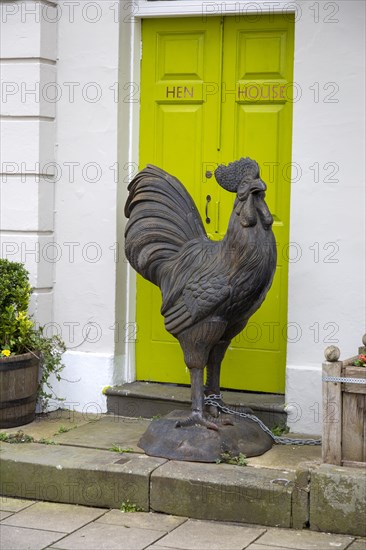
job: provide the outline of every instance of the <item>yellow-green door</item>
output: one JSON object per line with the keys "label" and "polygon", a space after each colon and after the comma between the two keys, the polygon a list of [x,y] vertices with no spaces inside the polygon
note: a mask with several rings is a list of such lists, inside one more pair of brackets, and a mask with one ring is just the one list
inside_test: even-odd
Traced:
{"label": "yellow-green door", "polygon": [[[267,201],[275,219],[274,230],[278,246],[278,264],[273,285],[262,307],[250,320],[245,330],[233,340],[222,365],[221,387],[266,392],[283,392],[285,379],[287,304],[287,268],[282,252],[288,241],[291,149],[291,126],[292,108],[290,92],[293,62],[293,20],[288,17],[270,15],[254,21],[244,17],[209,18],[204,21],[200,18],[187,18],[144,20],[142,26],[143,53],[141,70],[140,165],[155,164],[179,178],[193,197],[204,221],[209,237],[219,240],[225,234],[235,195],[222,190],[211,175],[217,164],[230,162],[244,155],[256,159],[261,167],[262,177],[268,185]],[[189,377],[178,342],[166,331],[160,311],[161,301],[159,288],[137,276],[137,328],[136,359],[137,379],[173,383],[189,383]]]}

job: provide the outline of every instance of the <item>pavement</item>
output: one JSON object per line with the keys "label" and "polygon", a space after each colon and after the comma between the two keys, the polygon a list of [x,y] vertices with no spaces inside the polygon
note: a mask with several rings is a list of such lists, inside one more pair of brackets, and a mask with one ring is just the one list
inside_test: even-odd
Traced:
{"label": "pavement", "polygon": [[0,430],[0,496],[0,550],[28,549],[122,549],[189,550],[249,548],[255,550],[294,549],[299,550],[335,548],[357,550],[366,549],[366,516],[366,472],[364,468],[350,468],[321,464],[321,447],[276,445],[262,456],[249,458],[246,466],[225,463],[209,464],[170,460],[146,455],[137,444],[152,419],[76,413],[72,411],[56,411],[48,415],[39,416],[33,423],[17,428]]}
{"label": "pavement", "polygon": [[346,550],[366,550],[366,539],[349,536],[279,528],[270,528],[258,525],[188,519],[188,518],[156,513],[132,512],[125,512],[100,508],[2,497],[0,501],[0,550],[39,550],[43,549],[76,550],[235,550],[243,549],[254,550],[322,550],[330,549]]}

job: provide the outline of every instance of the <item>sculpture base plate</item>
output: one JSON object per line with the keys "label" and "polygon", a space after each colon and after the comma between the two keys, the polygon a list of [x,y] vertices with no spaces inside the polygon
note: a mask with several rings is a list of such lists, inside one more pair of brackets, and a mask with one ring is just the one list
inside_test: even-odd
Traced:
{"label": "sculpture base plate", "polygon": [[[216,422],[219,428],[218,432],[199,425],[175,428],[177,420],[187,418],[187,411],[175,410],[164,417],[153,421],[139,441],[138,446],[144,450],[147,455],[175,460],[201,462],[215,462],[222,457],[222,453],[229,453],[233,458],[241,453],[247,457],[258,456],[271,449],[273,442],[272,438],[261,429],[254,421],[247,419],[230,415],[221,415]],[[224,425],[225,420],[230,420],[234,425]]]}

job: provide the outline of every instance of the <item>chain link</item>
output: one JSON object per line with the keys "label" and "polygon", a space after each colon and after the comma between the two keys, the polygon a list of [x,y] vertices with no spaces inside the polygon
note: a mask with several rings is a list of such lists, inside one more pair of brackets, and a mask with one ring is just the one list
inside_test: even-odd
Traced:
{"label": "chain link", "polygon": [[222,400],[222,394],[218,395],[212,394],[204,398],[205,405],[212,405],[218,407],[223,413],[231,415],[236,415],[242,418],[246,418],[253,421],[259,425],[261,429],[271,437],[276,444],[289,445],[321,445],[321,439],[307,439],[293,438],[278,436],[274,435],[270,429],[257,417],[254,415],[247,413],[236,411],[226,406],[220,404],[217,400]]}
{"label": "chain link", "polygon": [[331,376],[324,376],[321,381],[328,382],[351,383],[352,384],[366,384],[366,379],[362,378],[343,377]]}

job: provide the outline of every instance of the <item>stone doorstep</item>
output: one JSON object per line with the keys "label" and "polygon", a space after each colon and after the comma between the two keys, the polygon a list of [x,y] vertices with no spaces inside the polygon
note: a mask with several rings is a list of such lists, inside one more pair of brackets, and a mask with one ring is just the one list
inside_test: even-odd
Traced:
{"label": "stone doorstep", "polygon": [[[150,418],[157,415],[164,415],[176,409],[191,410],[190,387],[159,383],[141,382],[137,381],[119,386],[111,387],[105,390],[108,412],[121,416]],[[223,390],[224,401],[229,406],[243,406],[252,408],[253,412],[270,428],[277,425],[286,425],[287,414],[284,409],[285,404],[283,395],[263,394]]]}
{"label": "stone doorstep", "polygon": [[144,511],[150,510],[194,518],[298,528],[309,527],[313,530],[360,536],[366,536],[366,531],[363,519],[366,514],[366,472],[359,469],[320,465],[314,462],[298,464],[295,470],[250,465],[246,467],[234,466],[226,464],[207,464],[170,461],[135,453],[119,454],[108,451],[67,445],[15,444],[1,443],[0,459],[2,471],[0,493],[7,496],[108,508],[120,508],[122,503],[127,501],[136,505]]}

